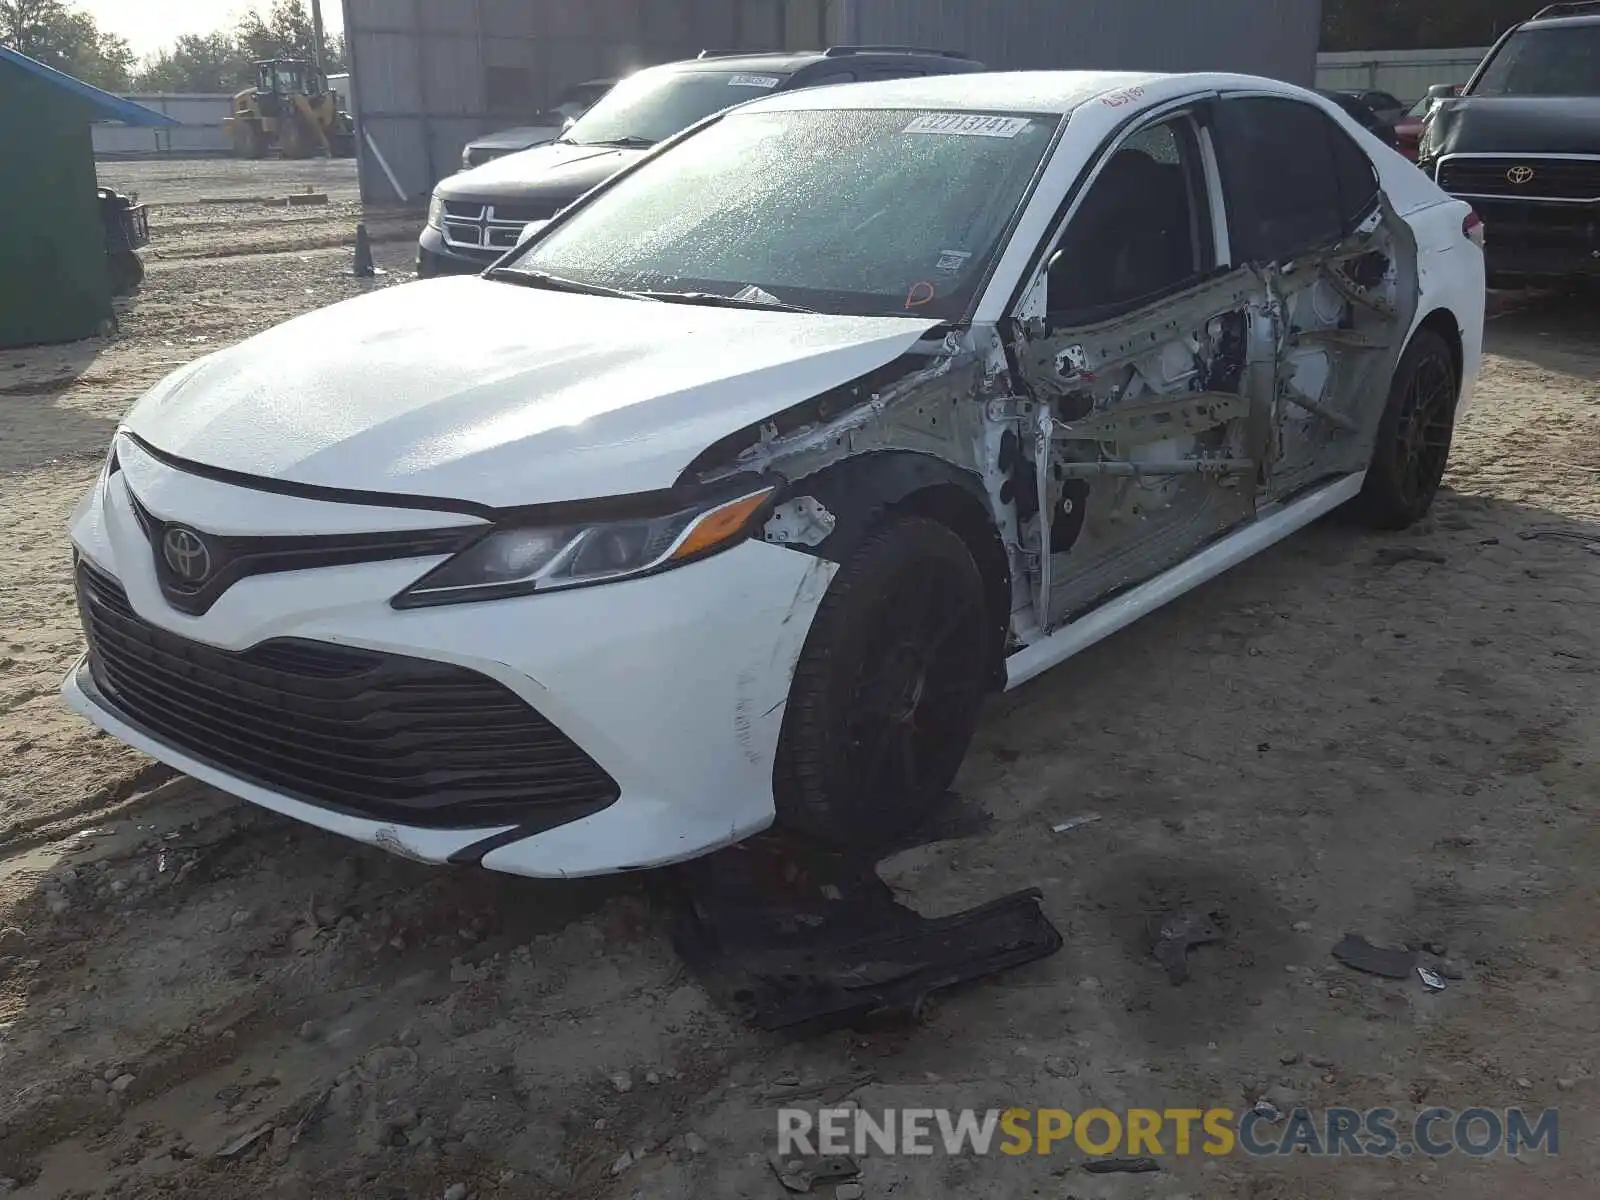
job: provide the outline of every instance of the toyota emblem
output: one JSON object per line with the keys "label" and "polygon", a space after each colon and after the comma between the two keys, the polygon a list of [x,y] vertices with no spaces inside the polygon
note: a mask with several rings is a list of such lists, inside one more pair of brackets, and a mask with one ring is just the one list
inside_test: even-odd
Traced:
{"label": "toyota emblem", "polygon": [[162,555],[167,565],[177,579],[187,584],[199,584],[210,575],[212,568],[211,556],[206,544],[200,535],[193,530],[180,526],[168,527],[162,538]]}
{"label": "toyota emblem", "polygon": [[1532,168],[1524,165],[1519,165],[1511,168],[1505,173],[1508,181],[1515,185],[1521,186],[1530,182],[1534,177],[1535,173]]}

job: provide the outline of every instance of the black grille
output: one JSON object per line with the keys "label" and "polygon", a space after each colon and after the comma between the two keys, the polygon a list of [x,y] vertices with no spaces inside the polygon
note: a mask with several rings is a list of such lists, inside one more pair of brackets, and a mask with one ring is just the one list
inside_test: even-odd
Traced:
{"label": "black grille", "polygon": [[619,796],[616,783],[561,731],[499,682],[452,664],[303,640],[278,639],[239,654],[200,644],[153,626],[136,615],[116,581],[81,562],[76,573],[78,601],[90,649],[90,674],[103,702],[143,731],[243,779],[316,805],[371,819],[435,828],[477,828],[502,825],[550,828],[605,809]]}
{"label": "black grille", "polygon": [[549,202],[496,202],[445,201],[444,206],[443,233],[446,241],[453,249],[475,258],[491,261],[515,246],[525,226],[531,221],[553,218],[560,205]]}
{"label": "black grille", "polygon": [[519,223],[525,225],[530,222],[553,217],[558,207],[549,203],[512,203],[496,202],[492,207],[492,219],[499,222]]}
{"label": "black grille", "polygon": [[129,486],[127,494],[139,524],[150,545],[158,583],[167,602],[188,615],[203,615],[235,584],[250,576],[408,558],[423,558],[455,553],[481,534],[482,526],[388,532],[300,536],[227,536],[186,528],[205,546],[209,569],[201,580],[191,583],[177,578],[164,552],[163,537],[177,523],[165,522],[147,510]]}
{"label": "black grille", "polygon": [[1510,156],[1490,158],[1451,158],[1441,164],[1437,181],[1443,189],[1457,195],[1480,195],[1545,199],[1592,200],[1600,198],[1600,159],[1575,159],[1519,158]]}

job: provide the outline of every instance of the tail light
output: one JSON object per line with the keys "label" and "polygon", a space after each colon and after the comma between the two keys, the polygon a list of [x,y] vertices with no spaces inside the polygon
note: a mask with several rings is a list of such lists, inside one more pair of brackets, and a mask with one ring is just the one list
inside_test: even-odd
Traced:
{"label": "tail light", "polygon": [[1486,234],[1486,227],[1482,218],[1474,211],[1469,211],[1463,222],[1462,231],[1465,238],[1473,243],[1481,249],[1485,246]]}

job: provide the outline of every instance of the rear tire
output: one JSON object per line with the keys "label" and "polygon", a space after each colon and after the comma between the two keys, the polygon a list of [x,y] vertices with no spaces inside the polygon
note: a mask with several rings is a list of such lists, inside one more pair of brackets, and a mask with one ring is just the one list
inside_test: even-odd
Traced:
{"label": "rear tire", "polygon": [[963,540],[948,527],[929,519],[907,515],[893,520],[867,537],[839,569],[816,615],[795,670],[775,765],[774,788],[779,825],[852,850],[873,850],[915,827],[951,785],[975,730],[991,673],[990,632],[983,579]]}
{"label": "rear tire", "polygon": [[1371,527],[1388,530],[1403,530],[1427,514],[1445,470],[1452,440],[1459,385],[1453,354],[1443,338],[1429,329],[1419,331],[1400,359],[1393,378],[1388,402],[1382,417],[1364,485],[1353,507],[1356,516]]}
{"label": "rear tire", "polygon": [[119,251],[110,255],[109,264],[113,296],[124,296],[132,293],[140,287],[144,279],[145,269],[140,257],[134,251]]}

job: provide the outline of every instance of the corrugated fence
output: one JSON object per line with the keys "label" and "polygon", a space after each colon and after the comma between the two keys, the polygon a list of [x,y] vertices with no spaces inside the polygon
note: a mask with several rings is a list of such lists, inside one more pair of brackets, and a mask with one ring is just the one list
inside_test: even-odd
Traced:
{"label": "corrugated fence", "polygon": [[1317,58],[1317,86],[1331,89],[1381,90],[1409,104],[1422,98],[1432,84],[1464,84],[1487,52],[1486,47],[1428,50],[1322,53]]}
{"label": "corrugated fence", "polygon": [[229,152],[231,146],[222,131],[221,123],[231,110],[232,96],[224,94],[131,94],[126,98],[178,119],[179,125],[159,128],[136,128],[116,123],[96,123],[91,127],[96,156],[109,157],[127,157],[151,155],[192,156]]}

